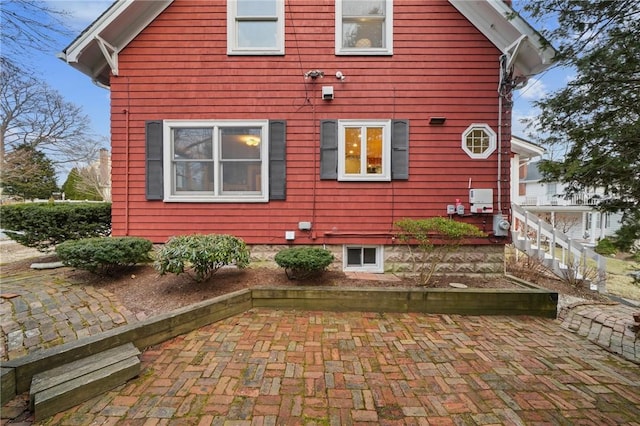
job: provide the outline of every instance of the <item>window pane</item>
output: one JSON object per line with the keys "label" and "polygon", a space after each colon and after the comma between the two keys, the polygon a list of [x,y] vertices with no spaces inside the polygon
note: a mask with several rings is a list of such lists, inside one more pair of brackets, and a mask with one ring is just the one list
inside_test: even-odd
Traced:
{"label": "window pane", "polygon": [[377,263],[376,260],[376,248],[363,248],[363,255],[364,259],[363,264],[375,265]]}
{"label": "window pane", "polygon": [[177,128],[173,130],[173,144],[174,142],[173,156],[174,160],[181,159],[212,159],[213,155],[212,132],[212,128]]}
{"label": "window pane", "polygon": [[489,135],[485,131],[480,129],[476,129],[471,131],[466,138],[466,144],[469,151],[475,154],[481,154],[485,152],[489,149],[490,142]]}
{"label": "window pane", "polygon": [[361,249],[359,248],[348,248],[347,251],[347,265],[350,266],[360,266],[362,265],[361,256]]}
{"label": "window pane", "polygon": [[176,192],[185,191],[203,191],[212,192],[214,183],[214,164],[211,162],[180,161],[175,163],[175,173],[174,180]]}
{"label": "window pane", "polygon": [[278,30],[276,21],[241,21],[237,23],[237,43],[239,48],[277,48],[277,32]]}
{"label": "window pane", "polygon": [[360,17],[365,16],[384,16],[385,10],[385,0],[343,0],[342,4],[343,6],[343,17],[356,16]]}
{"label": "window pane", "polygon": [[354,0],[352,1],[343,1],[343,26],[342,30],[343,40],[343,47],[352,48],[385,48],[384,28],[385,20],[385,1],[362,1]]}
{"label": "window pane", "polygon": [[366,128],[367,138],[367,174],[382,174],[382,157],[383,135],[383,129],[379,127]]}
{"label": "window pane", "polygon": [[235,192],[239,191],[244,192],[257,192],[261,191],[261,167],[260,163],[252,162],[221,162],[222,184],[222,192]]}
{"label": "window pane", "polygon": [[345,174],[361,174],[361,130],[358,126],[357,128],[345,128]]}
{"label": "window pane", "polygon": [[222,160],[237,159],[252,159],[259,160],[261,157],[261,128],[222,128],[220,131],[220,147],[221,151],[220,155]]}
{"label": "window pane", "polygon": [[343,22],[343,47],[350,48],[384,48],[385,46],[383,32],[384,34],[384,22],[375,20],[373,21]]}
{"label": "window pane", "polygon": [[276,4],[276,0],[237,0],[237,15],[241,17],[270,16],[277,16]]}

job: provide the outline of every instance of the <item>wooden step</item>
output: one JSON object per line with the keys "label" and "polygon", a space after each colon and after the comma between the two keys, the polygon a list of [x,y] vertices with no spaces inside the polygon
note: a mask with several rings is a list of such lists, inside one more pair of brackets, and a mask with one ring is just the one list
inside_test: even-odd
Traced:
{"label": "wooden step", "polygon": [[36,421],[38,421],[79,404],[116,387],[137,376],[140,372],[140,352],[133,344],[128,343],[46,371],[33,376],[30,389],[30,405]]}

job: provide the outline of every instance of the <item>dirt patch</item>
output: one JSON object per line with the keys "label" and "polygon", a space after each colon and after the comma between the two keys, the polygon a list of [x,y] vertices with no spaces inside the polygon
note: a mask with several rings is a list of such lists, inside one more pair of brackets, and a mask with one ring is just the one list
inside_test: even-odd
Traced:
{"label": "dirt patch", "polygon": [[[352,276],[340,271],[327,271],[319,275],[300,280],[289,280],[283,269],[275,267],[252,267],[241,270],[234,268],[222,268],[210,280],[203,282],[195,282],[186,274],[179,275],[169,274],[162,276],[150,265],[139,265],[117,276],[107,277],[98,276],[88,272],[66,267],[48,271],[50,274],[79,285],[101,288],[115,294],[122,304],[134,313],[143,313],[148,317],[242,289],[264,286],[320,286],[343,287],[421,287],[418,281],[411,277],[391,277],[387,274],[383,275],[368,274]],[[523,288],[505,277],[482,278],[465,276],[440,276],[433,278],[428,287],[441,288],[451,288],[450,283],[463,284],[470,288]],[[535,284],[544,288],[585,299],[602,300],[603,298],[587,289],[575,288],[561,281],[546,278]],[[41,256],[33,258],[15,261],[1,266],[2,275],[11,275],[30,271],[30,265],[35,262],[50,262],[56,260],[55,256]]]}

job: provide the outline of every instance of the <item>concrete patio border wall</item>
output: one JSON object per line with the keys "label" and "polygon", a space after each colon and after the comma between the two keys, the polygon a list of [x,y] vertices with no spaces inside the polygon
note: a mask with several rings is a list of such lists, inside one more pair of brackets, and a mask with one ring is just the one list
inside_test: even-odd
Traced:
{"label": "concrete patio border wall", "polygon": [[3,363],[1,375],[3,405],[17,394],[28,391],[33,375],[129,342],[141,350],[198,328],[246,311],[254,307],[322,311],[416,312],[439,314],[482,315],[526,315],[553,318],[557,315],[558,293],[540,289],[416,289],[396,288],[266,287],[239,291],[185,307],[135,323],[113,329],[103,333],[41,351]]}

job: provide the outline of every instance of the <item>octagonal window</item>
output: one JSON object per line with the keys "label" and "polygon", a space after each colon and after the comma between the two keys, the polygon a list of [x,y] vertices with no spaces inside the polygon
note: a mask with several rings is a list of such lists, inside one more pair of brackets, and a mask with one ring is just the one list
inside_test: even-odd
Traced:
{"label": "octagonal window", "polygon": [[462,133],[462,148],[471,158],[478,159],[487,159],[496,149],[496,134],[487,124],[479,123],[473,123]]}

